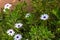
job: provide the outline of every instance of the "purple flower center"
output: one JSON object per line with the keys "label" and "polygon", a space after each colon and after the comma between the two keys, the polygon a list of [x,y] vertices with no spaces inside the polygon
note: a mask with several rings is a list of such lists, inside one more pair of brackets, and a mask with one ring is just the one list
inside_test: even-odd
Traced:
{"label": "purple flower center", "polygon": [[19,38],[19,36],[16,37]]}
{"label": "purple flower center", "polygon": [[17,26],[20,27],[20,25]]}
{"label": "purple flower center", "polygon": [[9,32],[12,33],[12,31]]}
{"label": "purple flower center", "polygon": [[46,18],[46,16],[42,17],[45,18]]}
{"label": "purple flower center", "polygon": [[9,6],[8,4],[7,7]]}

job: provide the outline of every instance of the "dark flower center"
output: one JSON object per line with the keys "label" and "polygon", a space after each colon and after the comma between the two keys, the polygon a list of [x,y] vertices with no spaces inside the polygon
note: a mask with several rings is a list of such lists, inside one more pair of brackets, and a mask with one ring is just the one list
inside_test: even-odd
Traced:
{"label": "dark flower center", "polygon": [[20,27],[20,25],[17,26]]}
{"label": "dark flower center", "polygon": [[9,32],[12,33],[12,31]]}
{"label": "dark flower center", "polygon": [[7,7],[9,6],[8,4]]}
{"label": "dark flower center", "polygon": [[19,36],[16,37],[19,38]]}
{"label": "dark flower center", "polygon": [[46,16],[42,17],[45,18],[46,18]]}

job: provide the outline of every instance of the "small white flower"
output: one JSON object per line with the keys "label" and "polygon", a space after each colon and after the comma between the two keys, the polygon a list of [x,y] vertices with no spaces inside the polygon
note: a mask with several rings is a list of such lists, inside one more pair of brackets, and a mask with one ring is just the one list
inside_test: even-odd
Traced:
{"label": "small white flower", "polygon": [[28,40],[27,38],[26,40]]}
{"label": "small white flower", "polygon": [[42,15],[41,15],[40,19],[43,20],[47,20],[49,18],[48,14],[44,14]]}
{"label": "small white flower", "polygon": [[13,36],[15,32],[14,33],[13,29],[9,29],[7,32],[8,35]]}
{"label": "small white flower", "polygon": [[18,34],[14,36],[14,40],[21,40],[22,39],[22,35],[20,34]]}
{"label": "small white flower", "polygon": [[6,12],[6,9],[3,9],[3,12]]}
{"label": "small white flower", "polygon": [[30,13],[27,13],[25,17],[26,17],[26,18],[30,16]]}
{"label": "small white flower", "polygon": [[16,28],[20,28],[24,25],[21,23],[16,23],[15,26]]}
{"label": "small white flower", "polygon": [[4,12],[7,12],[5,11],[7,10],[3,9]]}
{"label": "small white flower", "polygon": [[10,8],[12,5],[8,3],[6,5],[5,3],[4,9],[10,9]]}

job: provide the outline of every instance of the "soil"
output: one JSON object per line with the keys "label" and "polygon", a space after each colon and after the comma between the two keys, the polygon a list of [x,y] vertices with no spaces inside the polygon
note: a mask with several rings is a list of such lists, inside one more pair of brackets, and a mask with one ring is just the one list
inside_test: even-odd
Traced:
{"label": "soil", "polygon": [[12,9],[18,2],[21,2],[26,1],[27,5],[28,3],[27,10],[31,11],[31,3],[30,5],[31,0],[0,0],[0,12],[1,10],[4,6],[4,5],[8,3],[12,4],[12,8],[11,6]]}

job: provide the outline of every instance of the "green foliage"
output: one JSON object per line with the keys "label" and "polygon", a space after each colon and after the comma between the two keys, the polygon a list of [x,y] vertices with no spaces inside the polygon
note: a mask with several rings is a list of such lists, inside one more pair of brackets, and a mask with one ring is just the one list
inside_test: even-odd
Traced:
{"label": "green foliage", "polygon": [[[18,3],[15,7],[14,10],[10,11],[11,10],[6,9],[6,12],[3,12],[3,10],[0,14],[0,32],[1,36],[0,34],[0,40],[14,40],[13,37],[15,36],[10,37],[12,36],[10,36],[6,33],[8,29],[13,29],[16,33],[14,34],[19,34],[17,33],[22,34],[22,40],[27,40],[25,39],[32,40],[60,40],[60,5],[58,4],[60,4],[59,0],[31,0],[31,5],[33,10],[30,12],[29,12],[25,9],[27,6],[26,2],[22,3]],[[40,18],[41,14],[45,14],[44,13],[48,14],[49,16],[48,20],[41,20]],[[15,23],[19,23],[19,22],[23,23],[23,27],[18,29],[16,28],[15,27]],[[25,19],[25,15],[28,13],[30,13],[30,16],[26,18]]]}
{"label": "green foliage", "polygon": [[54,37],[54,34],[51,33],[51,31],[48,31],[47,27],[41,26],[32,26],[31,28],[31,32],[29,32],[31,37],[31,40],[52,40],[50,39]]}

